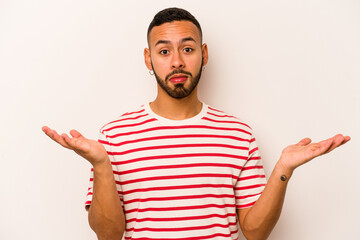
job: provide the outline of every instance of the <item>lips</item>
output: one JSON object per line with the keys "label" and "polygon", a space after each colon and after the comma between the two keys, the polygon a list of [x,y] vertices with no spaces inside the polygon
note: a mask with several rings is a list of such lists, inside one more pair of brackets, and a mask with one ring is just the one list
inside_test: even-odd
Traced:
{"label": "lips", "polygon": [[171,82],[176,83],[181,83],[185,82],[188,77],[185,75],[175,75],[171,77],[170,80]]}

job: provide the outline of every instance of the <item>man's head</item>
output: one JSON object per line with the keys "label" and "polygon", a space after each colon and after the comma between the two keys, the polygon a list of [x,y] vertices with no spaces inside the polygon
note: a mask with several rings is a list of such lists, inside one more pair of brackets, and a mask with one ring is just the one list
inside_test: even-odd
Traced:
{"label": "man's head", "polygon": [[206,65],[208,57],[207,52],[207,45],[202,43],[202,34],[200,25],[196,19],[186,10],[175,8],[169,8],[163,10],[156,14],[153,20],[149,25],[147,37],[149,47],[144,50],[145,63],[149,70],[153,70],[159,87],[159,91],[165,92],[170,96],[174,98],[183,98],[190,95],[196,87],[201,75],[202,66]]}
{"label": "man's head", "polygon": [[200,25],[196,18],[190,13],[187,11],[183,9],[177,8],[167,8],[157,13],[154,17],[148,28],[147,35],[147,39],[149,44],[149,34],[154,27],[162,25],[162,24],[177,21],[189,21],[191,22],[197,27],[201,37],[201,42],[202,40],[202,30]]}

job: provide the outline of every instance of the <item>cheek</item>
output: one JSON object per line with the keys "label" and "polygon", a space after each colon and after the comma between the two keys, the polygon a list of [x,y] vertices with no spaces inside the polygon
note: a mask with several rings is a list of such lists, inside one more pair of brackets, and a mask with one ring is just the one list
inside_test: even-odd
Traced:
{"label": "cheek", "polygon": [[165,72],[168,71],[168,63],[165,61],[153,60],[152,63],[152,65],[157,74],[160,76]]}
{"label": "cheek", "polygon": [[188,61],[188,65],[189,64],[191,65],[188,67],[190,67],[195,71],[196,71],[200,68],[202,61],[202,56],[200,55],[198,56],[197,56],[193,58],[192,58]]}

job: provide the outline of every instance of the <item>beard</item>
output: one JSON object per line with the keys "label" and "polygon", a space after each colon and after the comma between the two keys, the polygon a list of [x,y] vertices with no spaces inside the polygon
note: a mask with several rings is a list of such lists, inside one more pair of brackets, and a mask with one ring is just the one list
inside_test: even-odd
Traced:
{"label": "beard", "polygon": [[[160,78],[156,73],[154,67],[152,67],[154,72],[155,77],[159,85],[169,96],[173,98],[180,99],[184,98],[190,95],[198,84],[199,81],[201,76],[203,64],[201,61],[201,65],[199,70],[197,74],[196,74],[194,78],[191,73],[183,70],[181,69],[176,69],[166,76],[165,79]],[[184,83],[180,83],[174,84],[174,88],[169,87],[169,81],[171,77],[175,74],[180,74],[180,73],[188,75],[188,80],[190,81],[190,85],[187,87],[184,86]]]}

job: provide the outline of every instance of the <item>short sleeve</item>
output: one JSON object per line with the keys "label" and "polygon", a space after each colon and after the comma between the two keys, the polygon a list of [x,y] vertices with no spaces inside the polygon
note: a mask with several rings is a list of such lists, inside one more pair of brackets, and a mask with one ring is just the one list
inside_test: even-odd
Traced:
{"label": "short sleeve", "polygon": [[253,206],[265,188],[266,182],[265,174],[262,161],[258,147],[255,139],[252,135],[249,142],[248,158],[245,164],[241,170],[240,174],[235,187],[236,208],[240,209],[243,208],[247,208]]}
{"label": "short sleeve", "polygon": [[[93,168],[91,168],[89,185],[85,203],[85,209],[86,207],[87,211],[91,204],[93,195],[93,183],[94,175]],[[111,147],[111,145],[106,136],[102,133],[99,134],[98,142],[100,142],[104,147],[108,153],[111,152],[112,152]],[[116,183],[117,190],[122,204],[123,205],[121,190],[121,186],[120,185]],[[115,160],[113,155],[109,154],[109,158],[111,162],[114,162]],[[118,172],[117,166],[112,164],[113,172]],[[114,175],[115,181],[116,182],[120,182],[118,178],[120,177],[118,175]]]}

